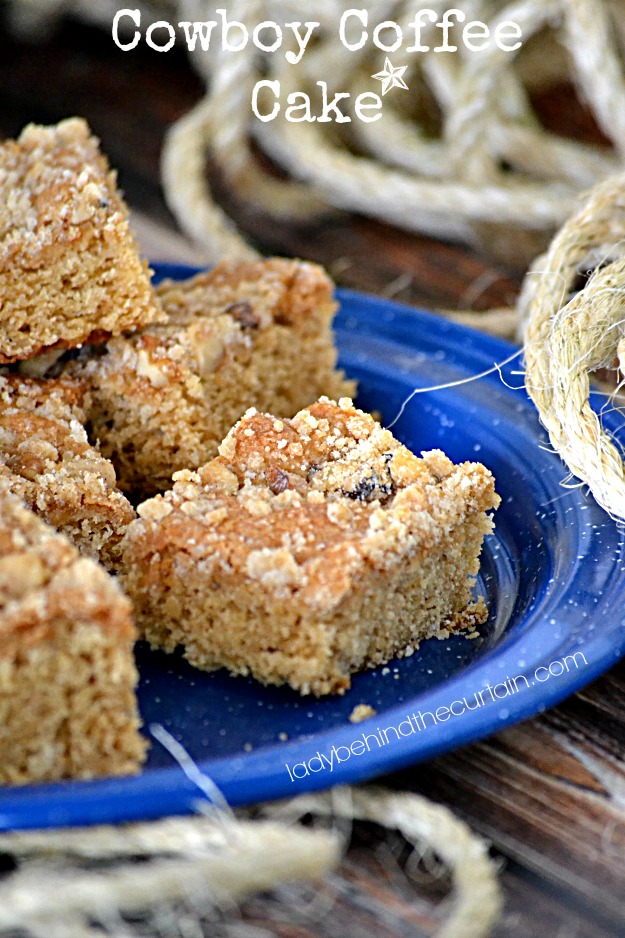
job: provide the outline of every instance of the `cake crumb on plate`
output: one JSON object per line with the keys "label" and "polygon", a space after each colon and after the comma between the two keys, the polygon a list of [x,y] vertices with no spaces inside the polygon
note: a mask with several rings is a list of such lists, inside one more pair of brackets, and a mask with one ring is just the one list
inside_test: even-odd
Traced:
{"label": "cake crumb on plate", "polygon": [[349,721],[352,723],[360,723],[377,715],[377,711],[370,705],[365,703],[361,703],[354,707],[349,716]]}

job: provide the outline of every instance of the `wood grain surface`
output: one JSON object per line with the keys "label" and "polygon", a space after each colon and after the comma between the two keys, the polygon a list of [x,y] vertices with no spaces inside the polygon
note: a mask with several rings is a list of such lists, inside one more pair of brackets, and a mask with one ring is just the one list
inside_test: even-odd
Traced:
{"label": "wood grain surface", "polygon": [[[608,938],[625,934],[625,666],[621,665],[553,710],[484,741],[382,780],[384,784],[416,791],[449,806],[492,843],[494,856],[500,859],[506,909],[494,933],[497,938]],[[203,89],[182,54],[121,53],[105,32],[66,22],[45,45],[28,45],[0,32],[0,136],[15,135],[28,120],[48,123],[73,114],[86,116],[118,171],[141,240],[151,259],[201,263],[205,255],[181,238],[163,200],[159,184],[159,153],[165,129],[198,99]],[[413,236],[361,218],[339,215],[316,227],[279,227],[220,193],[242,227],[261,249],[323,261],[339,283],[430,307],[488,309],[512,304],[518,290],[521,275],[502,263],[463,248]],[[437,868],[406,863],[404,844],[384,836],[374,826],[356,825],[352,846],[338,873],[325,884],[311,906],[297,890],[249,900],[241,909],[241,922],[284,938],[359,938],[428,935],[435,924],[448,884]],[[599,137],[591,118],[568,87],[544,94],[538,102],[544,121],[552,128],[590,141]],[[228,917],[206,925],[206,934],[228,934]]]}

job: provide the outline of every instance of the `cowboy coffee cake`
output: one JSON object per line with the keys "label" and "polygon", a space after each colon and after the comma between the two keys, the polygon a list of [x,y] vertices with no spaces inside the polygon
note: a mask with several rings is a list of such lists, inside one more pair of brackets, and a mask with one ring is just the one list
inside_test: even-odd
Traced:
{"label": "cowboy coffee cake", "polygon": [[45,350],[71,348],[88,341],[96,341],[164,319],[152,290],[147,265],[140,260],[128,223],[127,209],[116,187],[116,178],[84,120],[73,118],[51,127],[28,125],[17,140],[0,142],[0,364],[29,358]]}
{"label": "cowboy coffee cake", "polygon": [[483,602],[471,604],[471,589],[484,536],[493,528],[487,512],[499,504],[490,472],[477,462],[454,465],[438,450],[417,457],[346,398],[336,403],[324,398],[290,419],[280,419],[250,409],[218,448],[220,455],[196,471],[178,472],[173,489],[138,506],[139,519],[130,525],[124,538],[124,585],[134,604],[139,627],[152,645],[171,651],[181,645],[189,662],[207,671],[224,666],[236,674],[251,674],[267,684],[289,684],[303,694],[343,693],[350,685],[350,673],[386,662],[395,655],[410,654],[423,637],[448,635],[450,630],[474,626],[486,617]]}
{"label": "cowboy coffee cake", "polygon": [[134,693],[137,677],[132,651],[135,634],[129,603],[113,579],[96,563],[81,556],[71,543],[28,510],[17,497],[7,492],[0,479],[0,783],[16,784],[68,777],[87,778],[104,775],[123,775],[138,771],[147,748],[137,729],[140,725]]}
{"label": "cowboy coffee cake", "polygon": [[99,356],[87,348],[68,369],[89,383],[92,401],[89,413],[92,434],[115,467],[121,488],[144,497],[169,488],[174,471],[198,467],[216,455],[219,442],[250,405],[282,415],[292,415],[324,393],[335,396],[353,392],[355,386],[335,370],[336,356],[330,325],[336,308],[330,281],[320,267],[299,261],[275,259],[261,262],[223,263],[184,282],[165,281],[156,291],[169,320],[167,324],[150,327],[134,335],[110,340]]}
{"label": "cowboy coffee cake", "polygon": [[101,561],[111,569],[118,563],[121,538],[126,527],[135,517],[134,509],[116,487],[115,472],[111,463],[89,444],[84,427],[85,387],[67,379],[31,379],[12,374],[0,377],[0,473],[9,489],[25,500],[29,507],[72,540],[83,553]]}

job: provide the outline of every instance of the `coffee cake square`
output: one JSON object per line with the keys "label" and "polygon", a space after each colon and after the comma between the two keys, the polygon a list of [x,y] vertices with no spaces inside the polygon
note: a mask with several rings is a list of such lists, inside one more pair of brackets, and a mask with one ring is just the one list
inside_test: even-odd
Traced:
{"label": "coffee cake square", "polygon": [[138,732],[140,724],[134,690],[138,679],[132,652],[135,634],[130,605],[115,581],[99,564],[81,556],[71,543],[26,508],[17,496],[8,493],[0,478],[0,783],[14,784],[57,779],[131,774],[139,770],[147,745]]}
{"label": "coffee cake square", "polygon": [[170,651],[181,645],[189,662],[207,671],[226,666],[233,674],[250,674],[266,684],[288,684],[303,694],[343,693],[350,685],[350,674],[411,652],[429,636],[447,637],[452,629],[473,628],[486,617],[484,602],[471,603],[471,594],[483,540],[494,526],[488,512],[499,504],[491,473],[479,463],[454,464],[438,450],[417,457],[347,398],[336,403],[324,398],[289,420],[249,410],[221,444],[220,455],[195,472],[178,472],[173,490],[139,505],[139,519],[129,526],[123,543],[124,585],[133,602],[139,628],[152,645]]}
{"label": "coffee cake square", "polygon": [[50,127],[28,125],[17,139],[0,142],[0,364],[29,358],[51,349],[72,348],[86,342],[100,340],[164,319],[152,289],[147,264],[141,260],[128,223],[128,212],[116,185],[116,179],[84,119],[73,118]]}

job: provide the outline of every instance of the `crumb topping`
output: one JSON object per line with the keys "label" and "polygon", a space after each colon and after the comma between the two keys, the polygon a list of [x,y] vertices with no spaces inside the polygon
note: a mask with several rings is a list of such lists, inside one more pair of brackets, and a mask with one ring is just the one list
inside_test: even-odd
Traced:
{"label": "crumb topping", "polygon": [[112,489],[115,484],[115,473],[111,464],[100,456],[90,445],[84,427],[85,417],[84,408],[86,389],[81,383],[66,378],[50,379],[32,379],[13,374],[0,377],[0,462],[27,481],[42,480],[48,473],[53,483],[56,473],[67,473],[72,469],[75,475],[97,469],[104,485]]}
{"label": "crumb topping", "polygon": [[117,629],[131,636],[134,630],[129,613],[129,604],[114,580],[96,563],[80,556],[76,548],[65,538],[27,509],[17,497],[9,492],[5,480],[0,475],[0,637],[0,657],[13,627],[23,630],[25,641],[36,641],[49,628],[53,628],[57,614],[72,614],[78,622],[83,611],[91,619],[97,617],[103,626]]}
{"label": "crumb topping", "polygon": [[17,141],[8,140],[0,144],[0,200],[4,208],[0,220],[0,262],[7,263],[17,254],[36,257],[43,247],[76,240],[80,227],[87,222],[103,226],[103,235],[125,218],[121,203],[115,195],[115,175],[110,169],[84,119],[71,118],[53,127],[44,127],[32,124],[25,127]]}
{"label": "crumb topping", "polygon": [[140,257],[128,220],[128,210],[116,185],[116,177],[84,120],[73,118],[50,127],[28,124],[18,139],[0,142],[0,205],[0,363],[13,363],[44,355],[33,366],[35,374],[52,361],[49,356],[60,349],[75,348],[84,343],[94,343],[164,319],[150,282],[148,266]]}
{"label": "crumb topping", "polygon": [[88,393],[84,384],[65,377],[54,379],[26,378],[14,373],[0,377],[0,476],[13,493],[24,499],[30,508],[68,536],[86,554],[97,558],[107,565],[114,565],[123,531],[135,516],[132,506],[117,488],[114,466],[90,445],[85,429],[85,404]]}
{"label": "crumb topping", "polygon": [[225,439],[218,457],[196,471],[177,472],[173,489],[138,506],[139,520],[128,529],[127,541],[133,545],[133,557],[149,569],[149,556],[162,558],[169,552],[173,565],[189,560],[205,569],[237,571],[241,576],[285,597],[296,592],[303,603],[331,607],[369,567],[384,569],[400,557],[428,549],[472,513],[484,512],[498,505],[491,473],[478,463],[453,464],[439,450],[417,457],[368,415],[354,408],[349,398],[335,403],[325,398],[292,418],[279,420],[250,408]]}

